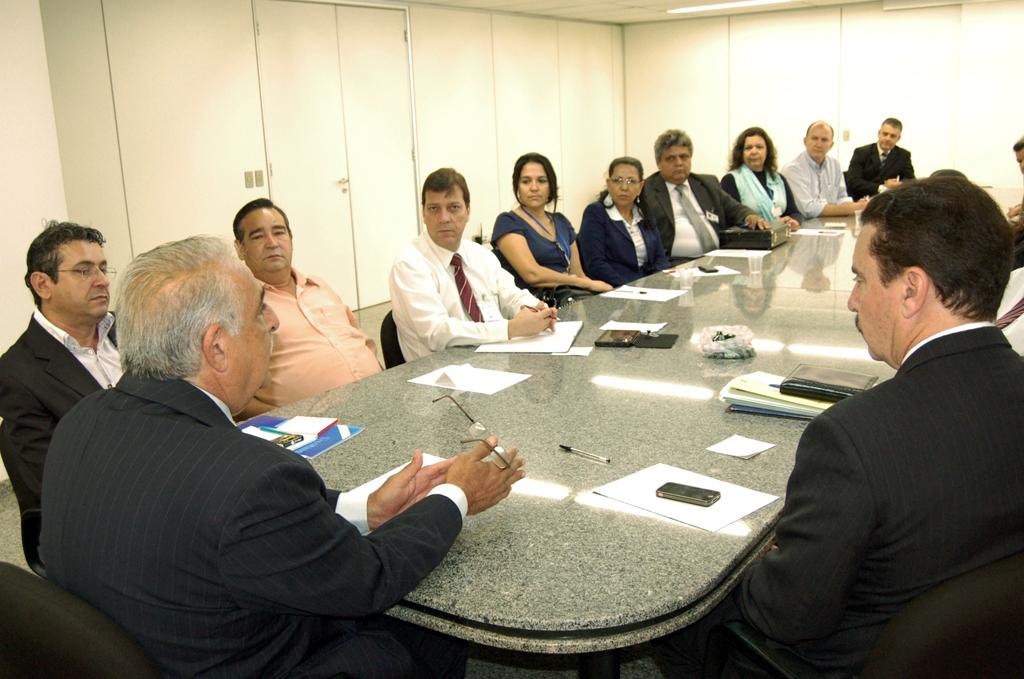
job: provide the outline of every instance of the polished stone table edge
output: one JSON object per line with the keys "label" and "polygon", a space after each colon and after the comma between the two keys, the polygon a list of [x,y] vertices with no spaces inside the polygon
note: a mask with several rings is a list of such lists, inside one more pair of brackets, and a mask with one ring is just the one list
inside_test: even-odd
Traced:
{"label": "polished stone table edge", "polygon": [[768,528],[766,534],[708,594],[692,605],[661,617],[655,621],[639,621],[630,625],[599,629],[583,629],[570,633],[539,630],[520,630],[457,619],[441,612],[402,602],[388,610],[386,614],[394,618],[465,640],[493,647],[516,651],[545,654],[573,654],[598,652],[619,649],[640,644],[676,631],[699,620],[729,594],[753,562],[760,558],[774,539],[774,525]]}

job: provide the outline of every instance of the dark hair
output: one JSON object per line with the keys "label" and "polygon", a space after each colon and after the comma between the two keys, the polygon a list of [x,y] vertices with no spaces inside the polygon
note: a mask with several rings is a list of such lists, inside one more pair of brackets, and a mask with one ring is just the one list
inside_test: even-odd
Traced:
{"label": "dark hair", "polygon": [[729,171],[737,169],[743,165],[743,152],[746,139],[752,136],[760,136],[765,140],[766,149],[765,168],[770,175],[777,175],[777,157],[775,148],[771,139],[763,128],[757,126],[748,128],[739,134],[735,141],[732,151],[730,162]]}
{"label": "dark hair", "polygon": [[283,209],[273,203],[270,199],[264,198],[260,198],[249,202],[243,206],[236,214],[233,221],[233,231],[235,239],[239,242],[242,242],[243,238],[241,223],[249,214],[259,209],[271,209],[275,210],[282,216],[289,235],[291,235],[290,224],[287,216]]}
{"label": "dark hair", "polygon": [[425,206],[426,191],[442,193],[447,196],[452,192],[454,187],[460,188],[462,192],[464,200],[467,206],[470,204],[470,195],[467,183],[462,174],[452,168],[440,168],[429,174],[424,181],[421,193],[421,206]]}
{"label": "dark hair", "polygon": [[822,120],[817,120],[819,121],[812,122],[808,127],[805,133],[805,138],[809,136],[810,130],[814,127],[819,125],[823,125],[829,128],[831,135],[834,140],[834,130],[830,124]]}
{"label": "dark hair", "polygon": [[882,126],[888,125],[895,128],[900,132],[902,132],[903,126],[902,122],[900,120],[893,117],[889,117],[884,120],[881,125]]}
{"label": "dark hair", "polygon": [[1024,135],[1013,145],[1013,150],[1015,153],[1024,150]]}
{"label": "dark hair", "polygon": [[529,163],[536,163],[541,165],[547,177],[549,189],[549,203],[554,203],[553,207],[557,207],[558,194],[557,177],[550,161],[547,157],[539,153],[531,152],[523,155],[515,162],[513,173],[513,194],[518,198],[518,186],[524,166]]}
{"label": "dark hair", "polygon": [[943,306],[960,317],[975,321],[990,321],[994,319],[1011,270],[1012,240],[1011,229],[1000,208],[985,191],[967,180],[953,177],[938,177],[910,182],[872,198],[862,215],[862,223],[875,226],[876,231],[870,244],[870,252],[877,259],[882,283],[887,285],[906,268],[916,266],[924,270],[934,283]]}
{"label": "dark hair", "polygon": [[[627,156],[623,156],[614,159],[609,165],[607,174],[610,179],[616,167],[620,165],[628,165],[637,170],[641,181],[644,179],[644,171],[641,161],[633,157]],[[599,193],[598,200],[603,202],[608,195],[608,190],[606,188]],[[639,192],[636,199],[637,204],[639,201]]]}
{"label": "dark hair", "polygon": [[654,153],[656,161],[660,163],[662,155],[673,146],[681,146],[690,150],[691,154],[693,153],[693,144],[692,140],[686,132],[676,129],[668,129],[656,138],[654,145]]}
{"label": "dark hair", "polygon": [[24,278],[25,284],[30,290],[37,308],[41,308],[41,299],[31,285],[31,275],[35,272],[43,272],[57,283],[62,262],[60,247],[70,242],[81,241],[94,243],[102,247],[106,242],[104,236],[96,229],[71,222],[59,222],[51,219],[46,225],[43,230],[30,244],[26,258],[26,274]]}

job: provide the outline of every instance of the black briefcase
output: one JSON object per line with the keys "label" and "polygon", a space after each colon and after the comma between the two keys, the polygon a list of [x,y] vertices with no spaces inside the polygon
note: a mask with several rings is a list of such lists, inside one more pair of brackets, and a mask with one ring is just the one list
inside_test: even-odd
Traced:
{"label": "black briefcase", "polygon": [[770,223],[769,229],[763,230],[757,230],[740,227],[730,227],[719,232],[720,247],[724,249],[743,249],[766,250],[774,249],[788,240],[790,235],[790,226],[780,221]]}

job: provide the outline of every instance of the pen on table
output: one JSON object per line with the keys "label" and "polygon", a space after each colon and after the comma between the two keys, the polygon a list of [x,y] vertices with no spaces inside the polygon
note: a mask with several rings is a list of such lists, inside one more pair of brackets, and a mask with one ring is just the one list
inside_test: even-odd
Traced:
{"label": "pen on table", "polygon": [[278,435],[290,435],[290,433],[283,431],[267,426],[260,426],[259,430],[270,433]]}
{"label": "pen on table", "polygon": [[604,457],[564,444],[559,444],[559,448],[564,451],[572,453],[584,458],[605,464],[610,464],[611,460],[608,458]]}

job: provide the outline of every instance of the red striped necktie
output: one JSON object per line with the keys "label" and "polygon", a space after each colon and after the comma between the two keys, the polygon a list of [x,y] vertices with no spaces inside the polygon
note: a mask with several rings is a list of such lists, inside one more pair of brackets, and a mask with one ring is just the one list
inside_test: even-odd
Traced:
{"label": "red striped necktie", "polygon": [[1005,328],[1009,325],[1024,313],[1024,297],[1022,297],[1012,308],[995,322],[996,326],[1001,329]]}
{"label": "red striped necktie", "polygon": [[484,319],[475,299],[473,291],[465,274],[463,267],[463,258],[457,253],[452,256],[451,264],[454,269],[454,277],[458,290],[459,297],[466,312],[472,321],[477,322],[483,322]]}

